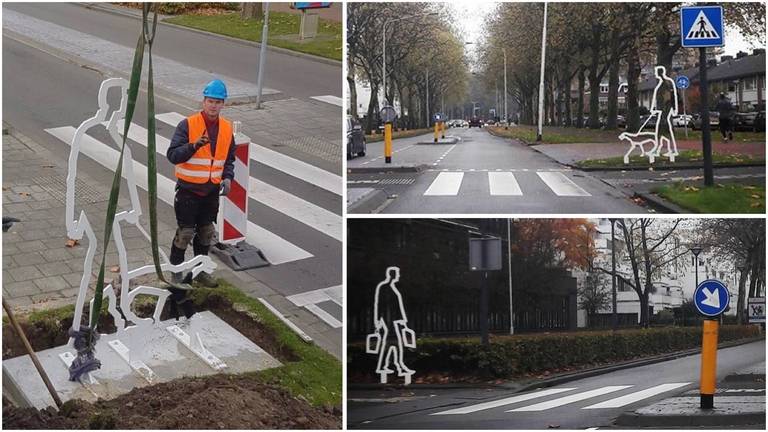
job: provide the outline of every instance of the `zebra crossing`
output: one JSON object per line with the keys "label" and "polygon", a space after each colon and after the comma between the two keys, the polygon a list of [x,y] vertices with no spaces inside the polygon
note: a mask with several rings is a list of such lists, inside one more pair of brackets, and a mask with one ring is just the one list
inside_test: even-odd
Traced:
{"label": "zebra crossing", "polygon": [[549,191],[560,197],[588,197],[592,195],[576,183],[561,170],[535,171],[535,177],[532,176],[533,172],[526,170],[487,170],[477,171],[473,170],[453,171],[444,170],[440,171],[424,192],[424,196],[458,196],[463,185],[469,181],[487,183],[489,196],[523,196],[526,192],[520,187],[522,177],[530,184],[543,183]]}
{"label": "zebra crossing", "polygon": [[[487,402],[480,403],[430,414],[434,416],[451,415],[464,415],[496,408],[504,408],[504,412],[511,413],[534,412],[541,412],[564,406],[599,398],[608,395],[614,396],[620,392],[631,390],[630,392],[607,400],[586,405],[579,409],[587,410],[621,408],[640,401],[690,385],[692,382],[674,382],[661,384],[638,390],[636,385],[611,385],[583,391],[576,387],[558,388],[550,388]],[[515,407],[509,407],[529,401],[534,403]],[[544,399],[548,399],[536,402],[536,399]]]}
{"label": "zebra crossing", "polygon": [[286,297],[290,302],[299,307],[303,307],[333,328],[342,328],[342,322],[333,315],[335,315],[341,318],[342,298],[342,285],[338,285],[333,287],[325,288],[293,295]]}
{"label": "zebra crossing", "polygon": [[[249,199],[262,204],[341,243],[342,238],[342,216],[338,215],[290,193],[251,176],[249,187]],[[341,176],[336,175],[254,143],[250,143],[250,158],[304,182],[341,196],[343,184]],[[260,247],[269,261],[274,265],[289,263],[313,257],[313,254],[283,238],[281,234],[273,232],[249,220],[246,241]],[[120,152],[116,148],[89,135],[85,135],[81,148],[82,153],[111,171],[116,168]],[[172,207],[174,200],[175,179],[171,172],[166,173],[158,172],[158,198]],[[46,129],[47,133],[70,145],[76,129],[73,125]],[[129,140],[146,148],[147,144],[147,129],[132,122],[128,136]],[[133,168],[136,174],[137,185],[146,191],[147,167],[138,161],[134,161]],[[174,111],[155,115],[157,120],[175,127],[185,116]],[[171,140],[156,133],[157,152],[164,158]],[[118,131],[123,132],[121,126]]]}

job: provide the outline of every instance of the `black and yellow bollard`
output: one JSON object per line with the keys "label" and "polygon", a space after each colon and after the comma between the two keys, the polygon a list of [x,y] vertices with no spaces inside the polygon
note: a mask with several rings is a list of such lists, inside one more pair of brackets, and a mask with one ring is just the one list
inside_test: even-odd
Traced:
{"label": "black and yellow bollard", "polygon": [[440,121],[436,121],[434,124],[434,143],[437,143],[438,141],[438,137]]}
{"label": "black and yellow bollard", "polygon": [[445,139],[445,133],[444,135],[445,129],[445,124],[442,120],[440,123],[441,137],[441,139]]}
{"label": "black and yellow bollard", "polygon": [[716,389],[716,376],[717,350],[719,323],[717,319],[705,319],[703,322],[703,332],[701,362],[700,387],[700,409],[713,409],[714,405],[714,396]]}
{"label": "black and yellow bollard", "polygon": [[385,163],[391,163],[392,157],[392,123],[387,122],[389,123],[385,123],[384,132],[384,145]]}

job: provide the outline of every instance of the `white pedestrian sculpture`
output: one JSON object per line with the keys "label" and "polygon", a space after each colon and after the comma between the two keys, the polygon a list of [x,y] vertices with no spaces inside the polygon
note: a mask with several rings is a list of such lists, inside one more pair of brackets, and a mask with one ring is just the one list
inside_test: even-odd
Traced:
{"label": "white pedestrian sculpture", "polygon": [[[385,280],[378,284],[375,291],[374,304],[374,331],[366,337],[366,352],[370,354],[378,354],[376,373],[380,374],[380,383],[387,384],[388,375],[394,372],[389,366],[394,365],[399,376],[404,378],[404,384],[408,386],[415,371],[408,368],[404,362],[404,347],[414,349],[416,348],[416,341],[415,332],[408,327],[408,322],[401,294],[396,285],[400,278],[400,267],[387,267]],[[396,337],[396,343],[387,338]]]}
{"label": "white pedestrian sculpture", "polygon": [[[120,283],[119,304],[113,284],[106,285],[102,293],[108,301],[108,309],[117,329],[117,338],[109,344],[135,370],[151,383],[155,375],[119,340],[142,336],[145,329],[160,322],[160,315],[167,299],[171,293],[167,290],[143,285],[131,289],[131,279],[156,272],[153,264],[129,270],[128,259],[121,232],[121,222],[131,223],[149,240],[149,235],[141,225],[139,219],[142,214],[134,173],[134,163],[130,147],[126,143],[123,159],[123,177],[126,181],[131,205],[130,209],[116,213],[112,233],[119,260]],[[98,109],[95,115],[81,123],[73,136],[68,163],[66,202],[65,206],[67,234],[70,239],[81,240],[84,234],[89,238],[72,326],[73,333],[81,330],[83,310],[88,292],[88,286],[92,273],[94,256],[97,248],[97,238],[85,212],[81,210],[79,218],[75,220],[75,187],[78,161],[83,140],[88,130],[105,122],[110,108],[106,98],[111,88],[118,88],[121,94],[120,107],[114,111],[106,124],[106,128],[112,140],[119,146],[122,142],[117,127],[123,127],[127,103],[128,82],[121,78],[111,78],[102,82],[98,95]],[[170,264],[166,254],[160,249],[163,271],[177,272],[192,269],[193,278],[202,271],[213,272],[217,265],[207,256],[199,256],[176,266]],[[151,318],[139,318],[130,307],[138,294],[157,296],[155,309]],[[72,363],[72,355],[61,357],[65,363]],[[95,313],[92,299],[89,303],[91,317]],[[128,327],[127,320],[134,324]],[[71,337],[68,345],[74,344]],[[88,373],[90,381],[95,381]]]}
{"label": "white pedestrian sculpture", "polygon": [[[636,133],[624,132],[619,135],[620,140],[627,140],[631,146],[624,156],[624,163],[629,164],[629,156],[635,148],[639,148],[641,156],[647,156],[651,164],[655,163],[655,158],[659,156],[663,147],[667,145],[667,152],[663,154],[673,163],[678,154],[672,118],[678,114],[678,100],[675,82],[666,74],[665,66],[656,66],[654,69],[657,82],[653,92],[650,113],[648,118]],[[672,90],[671,106],[665,118],[662,118],[663,112],[663,107],[658,107],[658,95],[665,83],[671,86]],[[656,121],[653,132],[644,132],[645,127],[652,120]],[[649,152],[645,152],[645,143],[654,145]]]}

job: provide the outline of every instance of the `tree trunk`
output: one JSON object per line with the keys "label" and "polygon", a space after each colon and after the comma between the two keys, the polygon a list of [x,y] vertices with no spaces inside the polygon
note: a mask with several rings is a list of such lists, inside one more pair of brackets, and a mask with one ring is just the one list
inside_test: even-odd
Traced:
{"label": "tree trunk", "polygon": [[557,121],[556,126],[562,126],[567,125],[563,116],[563,96],[565,92],[564,87],[564,83],[560,80],[557,91],[556,104],[556,117]]}
{"label": "tree trunk", "polygon": [[620,85],[619,78],[619,62],[615,61],[610,67],[609,72],[609,86],[607,106],[607,112],[606,129],[617,129],[618,102],[618,86]]}
{"label": "tree trunk", "polygon": [[589,85],[590,89],[589,108],[589,128],[594,129],[599,129],[599,105],[600,83],[601,78],[599,75],[600,60],[601,40],[600,34],[602,29],[598,26],[594,24],[592,31],[592,43],[590,47],[591,55],[589,71]]}
{"label": "tree trunk", "polygon": [[378,85],[371,82],[370,88],[371,90],[371,95],[368,107],[367,115],[366,130],[366,135],[370,135],[374,129],[377,124],[374,120],[378,118],[378,113],[375,112],[375,108],[378,103],[377,101],[378,89]]}
{"label": "tree trunk", "polygon": [[584,123],[583,119],[584,117],[584,104],[585,82],[585,69],[583,65],[579,67],[578,80],[578,92],[577,111],[576,128],[584,128]]}
{"label": "tree trunk", "polygon": [[[737,308],[737,324],[741,325],[745,323],[745,318],[744,314],[745,306],[745,295],[746,281],[748,273],[752,269],[748,267],[745,270],[740,272],[739,279],[738,291]],[[752,259],[751,258],[752,252],[748,253],[748,260]]]}
{"label": "tree trunk", "polygon": [[358,118],[357,109],[357,96],[353,62],[352,57],[348,56],[347,60],[348,66],[347,81],[349,92],[349,110],[348,114],[356,119]]}
{"label": "tree trunk", "polygon": [[641,310],[640,319],[640,325],[644,328],[649,328],[649,307],[648,309],[649,301],[648,299],[649,293],[647,290],[640,297],[640,306]]}
{"label": "tree trunk", "polygon": [[261,19],[263,15],[263,3],[259,2],[241,2],[241,18],[246,19]]}
{"label": "tree trunk", "polygon": [[639,116],[638,88],[641,69],[639,61],[639,54],[637,50],[637,44],[629,49],[627,61],[627,92],[625,98],[627,107],[626,124],[627,130],[633,132],[637,131],[640,125]]}

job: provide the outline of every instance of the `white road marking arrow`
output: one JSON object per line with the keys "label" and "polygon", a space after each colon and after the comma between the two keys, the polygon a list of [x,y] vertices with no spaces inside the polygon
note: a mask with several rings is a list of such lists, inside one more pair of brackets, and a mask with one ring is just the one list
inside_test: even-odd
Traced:
{"label": "white road marking arrow", "polygon": [[709,289],[703,288],[702,291],[707,298],[701,302],[704,305],[710,306],[719,310],[720,306],[720,300],[718,290],[718,288],[713,288],[713,292],[708,290]]}

